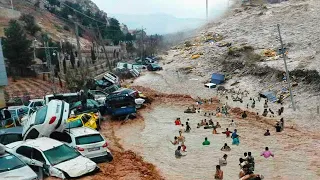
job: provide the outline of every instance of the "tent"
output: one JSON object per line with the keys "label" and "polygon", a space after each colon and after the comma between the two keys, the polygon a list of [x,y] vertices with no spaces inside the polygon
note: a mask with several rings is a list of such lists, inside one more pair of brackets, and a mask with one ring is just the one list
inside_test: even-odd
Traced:
{"label": "tent", "polygon": [[276,102],[278,100],[276,96],[273,92],[262,92],[264,93],[260,93],[260,96],[264,98],[266,98],[271,102]]}
{"label": "tent", "polygon": [[213,73],[211,77],[211,79],[210,83],[213,83],[218,85],[224,83],[225,79],[225,76],[221,74]]}

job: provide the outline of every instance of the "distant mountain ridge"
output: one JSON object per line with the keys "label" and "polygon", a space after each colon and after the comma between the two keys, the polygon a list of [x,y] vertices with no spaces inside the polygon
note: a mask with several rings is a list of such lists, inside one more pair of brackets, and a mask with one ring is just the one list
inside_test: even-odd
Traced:
{"label": "distant mountain ridge", "polygon": [[158,14],[143,15],[121,14],[109,14],[109,17],[115,17],[121,22],[122,22],[132,29],[137,29],[146,28],[146,32],[149,34],[168,34],[187,30],[196,28],[201,25],[205,23],[205,19],[189,18],[178,18],[174,16],[166,14],[162,14],[158,13]]}

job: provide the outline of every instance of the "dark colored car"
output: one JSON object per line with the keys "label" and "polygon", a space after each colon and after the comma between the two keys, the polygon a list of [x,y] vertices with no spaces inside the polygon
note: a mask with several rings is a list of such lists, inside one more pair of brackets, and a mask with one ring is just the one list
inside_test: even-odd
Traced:
{"label": "dark colored car", "polygon": [[118,90],[113,92],[110,94],[109,93],[109,97],[122,95],[126,95],[126,94],[131,96],[135,98],[138,98],[139,96],[139,92],[131,89],[126,88],[122,88]]}
{"label": "dark colored car", "polygon": [[81,101],[80,101],[73,103],[70,107],[70,111],[73,111],[75,115],[83,114],[84,113],[96,113],[96,114],[99,118],[103,117],[100,115],[104,114],[105,110],[105,109],[104,105],[100,105],[99,103],[94,100],[90,99],[87,99],[86,107],[82,107],[82,105]]}
{"label": "dark colored car", "polygon": [[109,114],[114,117],[124,116],[136,113],[135,98],[127,94],[116,94],[114,95],[108,96],[106,100],[105,106],[108,113]]}
{"label": "dark colored car", "polygon": [[13,127],[11,128],[1,129],[0,132],[0,144],[6,145],[17,141],[22,141],[22,135],[23,127]]}
{"label": "dark colored car", "polygon": [[157,64],[153,63],[152,63],[147,66],[147,70],[152,71],[156,71],[164,69]]}

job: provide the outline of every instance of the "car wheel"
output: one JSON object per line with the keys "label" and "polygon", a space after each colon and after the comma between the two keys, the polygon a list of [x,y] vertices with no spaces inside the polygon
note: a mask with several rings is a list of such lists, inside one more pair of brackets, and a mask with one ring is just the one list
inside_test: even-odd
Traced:
{"label": "car wheel", "polygon": [[108,163],[109,162],[113,161],[113,157],[111,153],[108,153],[107,158]]}

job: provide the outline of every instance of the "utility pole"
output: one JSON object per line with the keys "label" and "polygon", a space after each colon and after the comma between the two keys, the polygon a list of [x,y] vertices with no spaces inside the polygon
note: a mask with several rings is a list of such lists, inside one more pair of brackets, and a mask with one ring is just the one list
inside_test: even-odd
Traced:
{"label": "utility pole", "polygon": [[78,60],[78,62],[79,60],[82,65],[82,61],[81,48],[79,36],[79,33],[78,22],[75,22],[75,31],[77,43],[77,50],[78,54],[77,52]]}
{"label": "utility pole", "polygon": [[97,22],[96,25],[98,31],[99,41],[100,43],[98,44],[102,45],[102,47],[106,57],[108,67],[110,72],[112,72],[112,68],[109,60],[108,57],[107,51],[106,51],[104,42],[103,41],[102,36],[100,32],[100,30]]}
{"label": "utility pole", "polygon": [[277,24],[279,36],[280,41],[281,45],[281,52],[283,57],[286,73],[286,77],[288,84],[290,93],[291,103],[292,101],[292,105],[294,112],[296,109],[295,104],[293,98],[292,89],[290,81],[290,77],[288,69],[287,70],[286,56],[283,43],[280,30],[280,26],[281,25]]}
{"label": "utility pole", "polygon": [[143,35],[144,30],[142,26],[141,33],[141,61],[143,61],[143,57],[144,47],[144,41],[143,43],[144,36],[143,38],[144,34]]}
{"label": "utility pole", "polygon": [[35,39],[34,38],[33,45],[33,53],[34,63],[36,60],[36,44],[37,40]]}
{"label": "utility pole", "polygon": [[206,0],[206,22],[208,25],[208,0]]}
{"label": "utility pole", "polygon": [[11,8],[13,11],[13,4],[12,0],[11,1]]}

